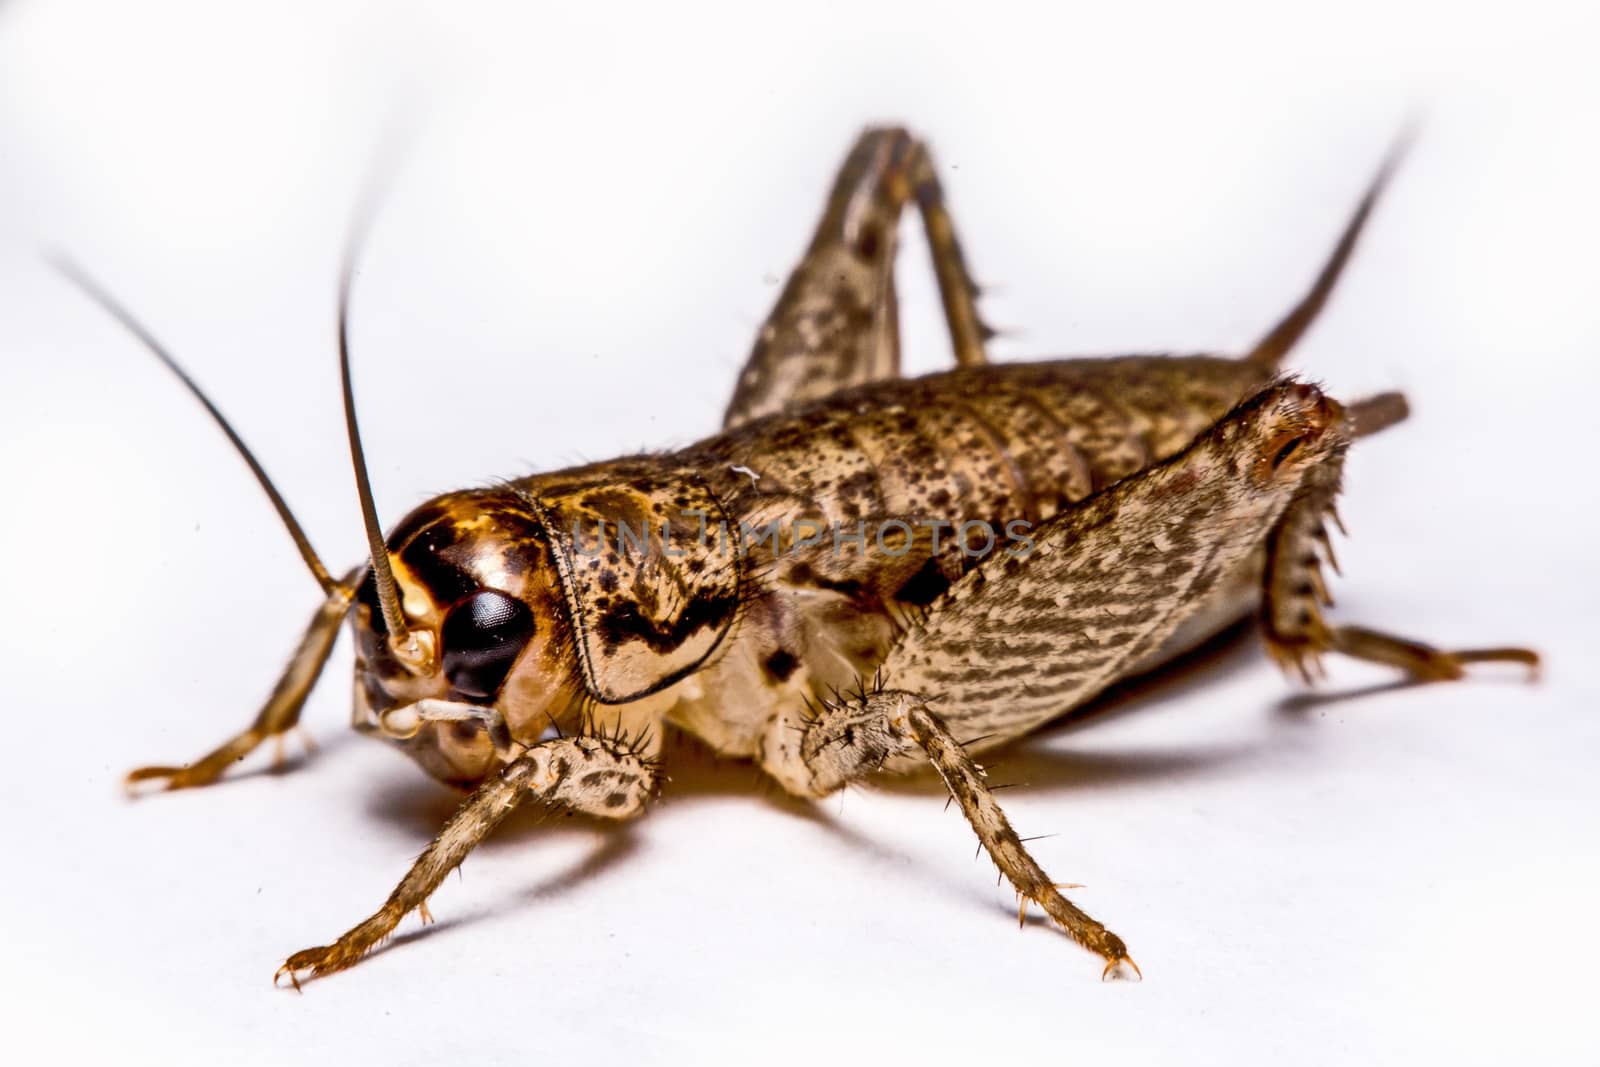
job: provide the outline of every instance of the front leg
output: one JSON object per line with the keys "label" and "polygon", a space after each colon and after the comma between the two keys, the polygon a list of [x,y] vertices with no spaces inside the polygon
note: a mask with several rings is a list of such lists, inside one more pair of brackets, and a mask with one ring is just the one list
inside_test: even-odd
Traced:
{"label": "front leg", "polygon": [[188,788],[212,783],[230,766],[250,753],[268,738],[280,738],[297,725],[303,705],[327,661],[353,596],[354,583],[350,579],[334,587],[311,621],[290,661],[266,702],[251,725],[193,763],[185,766],[149,766],[137,768],[127,775],[125,783],[131,789],[146,781],[164,781],[167,789]]}
{"label": "front leg", "polygon": [[624,738],[575,737],[542,741],[511,761],[497,776],[484,782],[462,805],[402,879],[380,909],[329,945],[296,952],[280,967],[273,980],[288,976],[297,989],[303,971],[315,978],[352,966],[392,931],[410,910],[425,910],[426,901],[442,881],[526,797],[580,813],[619,820],[639,815],[655,791],[658,777],[655,763],[635,750]]}

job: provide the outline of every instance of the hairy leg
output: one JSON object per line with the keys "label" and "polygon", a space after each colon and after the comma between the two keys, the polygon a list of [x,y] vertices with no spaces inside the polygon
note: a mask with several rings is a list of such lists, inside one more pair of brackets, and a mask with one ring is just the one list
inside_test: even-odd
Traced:
{"label": "hairy leg", "polygon": [[[1538,668],[1538,654],[1526,648],[1506,647],[1445,651],[1417,641],[1355,626],[1328,625],[1322,611],[1333,604],[1323,572],[1324,561],[1336,568],[1326,521],[1339,522],[1333,505],[1341,485],[1343,454],[1330,458],[1304,485],[1298,497],[1275,527],[1269,539],[1260,615],[1267,649],[1285,669],[1294,671],[1309,685],[1321,671],[1320,657],[1329,651],[1397,667],[1419,682],[1453,680],[1462,677],[1468,664],[1483,662],[1510,662]],[[1352,421],[1359,425],[1360,415],[1353,410]]]}
{"label": "hairy leg", "polygon": [[793,794],[818,797],[881,770],[909,770],[924,758],[937,769],[994,861],[1024,899],[1038,902],[1073,939],[1104,957],[1109,972],[1128,957],[1123,942],[1066,900],[1025,850],[956,735],[992,744],[1017,737],[1093,696],[1135,667],[1202,606],[1217,583],[1246,565],[1316,465],[1344,446],[1342,412],[1313,387],[1290,383],[1273,386],[1238,407],[1172,461],[1137,473],[1036,527],[1028,550],[995,552],[961,578],[902,634],[885,659],[882,675],[894,689],[874,686],[830,702],[809,718],[794,708],[778,717],[763,736],[761,765]]}
{"label": "hairy leg", "polygon": [[726,429],[853,386],[899,374],[897,303],[893,272],[900,212],[914,197],[926,228],[945,314],[958,362],[964,366],[985,363],[983,343],[991,334],[976,312],[977,291],[966,266],[928,150],[901,128],[864,131],[842,166],[811,243],[769,315],[742,370],[724,420]]}
{"label": "hairy leg", "polygon": [[416,861],[379,910],[328,945],[296,952],[279,968],[274,981],[286,975],[298,989],[302,973],[319,977],[351,966],[393,931],[405,914],[414,909],[425,910],[426,901],[447,874],[462,863],[470,852],[523,800],[530,797],[543,803],[594,816],[621,820],[639,815],[656,790],[657,766],[620,739],[577,736],[538,743],[510,762],[499,774],[480,785],[443,827],[440,833]]}
{"label": "hairy leg", "polygon": [[777,717],[763,736],[760,762],[790,793],[818,797],[881,770],[910,770],[924,757],[938,770],[991,856],[1025,899],[1039,902],[1072,938],[1102,955],[1110,968],[1127,958],[1124,944],[1063,898],[1024,850],[955,735],[991,746],[1020,736],[1082,703],[1143,665],[1231,579],[1266,554],[1270,633],[1280,644],[1296,639],[1411,667],[1421,676],[1482,658],[1531,662],[1532,653],[1506,648],[1447,655],[1361,629],[1314,630],[1297,611],[1322,592],[1320,577],[1306,569],[1310,546],[1327,540],[1319,519],[1331,503],[1352,433],[1374,431],[1404,416],[1403,399],[1387,394],[1347,410],[1310,385],[1282,381],[1239,405],[1176,457],[1126,478],[1037,526],[1025,550],[995,552],[963,576],[901,635],[882,663],[881,675],[893,689],[878,684],[829,702],[809,717],[792,708]]}
{"label": "hairy leg", "polygon": [[919,751],[935,768],[977,835],[982,847],[1020,897],[1019,920],[1029,901],[1038,904],[1075,941],[1106,959],[1104,976],[1111,977],[1123,965],[1139,973],[1120,938],[1070,902],[1028,852],[986,782],[985,773],[920,695],[902,690],[864,691],[824,703],[806,724],[799,748],[800,761],[810,776],[807,789],[820,796],[879,771],[893,758]]}
{"label": "hairy leg", "polygon": [[186,766],[145,766],[127,774],[126,783],[131,789],[144,781],[165,780],[167,790],[205,785],[213,782],[232,764],[242,759],[268,738],[278,738],[296,726],[305,701],[325,665],[353,596],[353,588],[347,584],[334,587],[309,624],[296,650],[265,704],[251,725],[197,761]]}

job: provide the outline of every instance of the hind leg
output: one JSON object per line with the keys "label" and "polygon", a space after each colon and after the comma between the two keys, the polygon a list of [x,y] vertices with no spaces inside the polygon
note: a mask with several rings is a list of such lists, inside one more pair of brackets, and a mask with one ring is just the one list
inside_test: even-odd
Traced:
{"label": "hind leg", "polygon": [[923,222],[957,363],[967,366],[985,363],[984,343],[991,334],[977,313],[976,294],[929,152],[903,128],[870,128],[860,136],[841,167],[812,241],[764,324],[742,370],[724,419],[725,429],[826,396],[844,388],[898,376],[900,362],[894,266],[901,209],[914,200]]}
{"label": "hind leg", "polygon": [[[1333,605],[1322,571],[1324,560],[1337,571],[1325,521],[1339,522],[1333,504],[1340,487],[1343,459],[1339,454],[1316,472],[1275,527],[1269,539],[1261,617],[1267,649],[1286,670],[1292,670],[1308,683],[1321,672],[1320,657],[1328,651],[1399,668],[1419,683],[1462,678],[1468,664],[1490,662],[1517,663],[1536,669],[1540,661],[1537,653],[1517,646],[1445,651],[1422,642],[1357,626],[1327,624],[1322,610]],[[1367,418],[1377,422],[1386,413],[1380,408],[1369,408]],[[1351,407],[1352,419],[1360,428],[1360,406]]]}

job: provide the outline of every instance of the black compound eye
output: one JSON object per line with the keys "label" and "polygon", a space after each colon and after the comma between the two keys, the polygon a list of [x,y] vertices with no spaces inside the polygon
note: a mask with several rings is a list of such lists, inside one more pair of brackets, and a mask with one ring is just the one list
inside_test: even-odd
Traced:
{"label": "black compound eye", "polygon": [[451,686],[461,694],[472,697],[490,697],[498,691],[511,666],[536,631],[532,612],[521,601],[494,590],[483,589],[471,594],[451,608],[441,627],[442,669]]}

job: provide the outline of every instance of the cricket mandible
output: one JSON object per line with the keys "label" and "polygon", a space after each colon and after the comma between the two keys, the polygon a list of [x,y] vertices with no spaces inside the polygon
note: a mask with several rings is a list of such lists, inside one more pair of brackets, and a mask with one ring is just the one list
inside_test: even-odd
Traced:
{"label": "cricket mandible", "polygon": [[[1345,404],[1283,374],[1282,362],[1325,305],[1400,155],[1386,158],[1307,293],[1244,355],[1149,355],[990,364],[973,284],[927,146],[901,128],[871,128],[860,136],[842,165],[811,243],[758,334],[717,434],[678,451],[640,454],[445,494],[420,505],[384,538],[369,487],[354,408],[346,327],[357,239],[351,241],[341,275],[338,334],[347,429],[370,559],[340,579],[325,567],[266,473],[212,402],[145,328],[80,270],[61,267],[177,374],[227,434],[268,494],[324,595],[277,685],[251,725],[193,764],[135,769],[129,784],[207,785],[258,746],[293,729],[347,617],[355,640],[353,728],[386,739],[467,797],[377,911],[328,945],[293,953],[274,976],[294,983],[352,966],[415,910],[516,805],[531,802],[612,820],[639,816],[660,788],[663,729],[687,730],[724,757],[751,760],[793,796],[820,798],[871,776],[933,767],[1025,909],[1035,903],[1074,941],[1104,958],[1104,977],[1139,974],[1122,939],[1070,902],[1023,847],[974,758],[1059,718],[1119,681],[1153,669],[1253,613],[1271,656],[1309,683],[1329,652],[1390,665],[1417,681],[1456,680],[1472,662],[1539,663],[1535,652],[1511,647],[1454,651],[1325,618],[1330,523],[1350,442],[1405,418],[1405,398],[1392,392]],[[901,378],[894,267],[899,216],[913,204],[923,221],[957,367],[919,378]]]}

